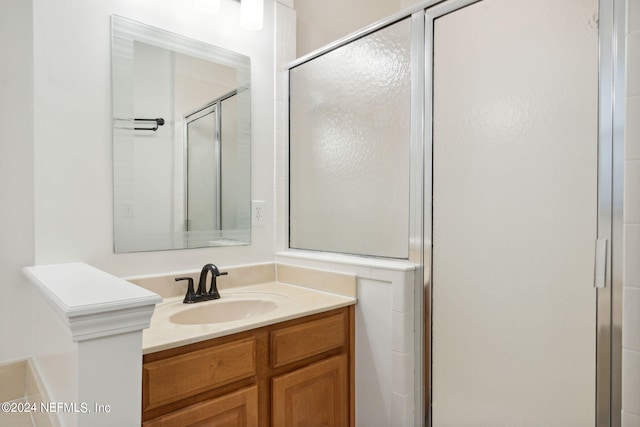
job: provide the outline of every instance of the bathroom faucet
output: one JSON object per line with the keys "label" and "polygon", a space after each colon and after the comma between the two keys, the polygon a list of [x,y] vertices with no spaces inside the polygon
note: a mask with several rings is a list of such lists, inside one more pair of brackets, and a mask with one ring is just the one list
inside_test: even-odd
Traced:
{"label": "bathroom faucet", "polygon": [[[226,272],[220,272],[216,265],[209,263],[204,266],[201,271],[198,288],[197,291],[194,291],[194,280],[190,277],[183,277],[175,278],[176,282],[185,280],[188,281],[188,285],[186,294],[183,303],[188,304],[211,300],[220,298],[220,295],[217,289],[216,277],[229,274]],[[211,280],[211,285],[208,292],[206,289],[206,281],[208,272],[211,272],[212,279]]]}
{"label": "bathroom faucet", "polygon": [[[220,297],[219,293],[217,289],[217,277],[223,275],[227,275],[227,272],[220,272],[217,266],[211,263],[204,265],[201,271],[198,288],[196,292],[196,296],[202,296],[204,300],[219,299]],[[208,292],[206,289],[207,272],[211,272],[211,285]]]}

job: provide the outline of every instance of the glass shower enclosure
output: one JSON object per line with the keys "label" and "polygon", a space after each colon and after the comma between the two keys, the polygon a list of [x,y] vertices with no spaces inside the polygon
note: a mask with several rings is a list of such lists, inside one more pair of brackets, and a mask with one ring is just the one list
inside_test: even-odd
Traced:
{"label": "glass shower enclosure", "polygon": [[[619,322],[620,306],[611,248],[621,244],[611,233],[620,218],[611,212],[612,140],[600,130],[612,127],[611,40],[614,28],[611,12],[596,0],[558,2],[551,0],[450,0],[430,1],[371,26],[289,65],[290,105],[289,248],[408,260],[417,266],[413,293],[421,308],[415,315],[414,405],[415,425],[616,425],[620,414],[618,334],[612,325]],[[365,425],[367,415],[356,411],[356,425]]]}

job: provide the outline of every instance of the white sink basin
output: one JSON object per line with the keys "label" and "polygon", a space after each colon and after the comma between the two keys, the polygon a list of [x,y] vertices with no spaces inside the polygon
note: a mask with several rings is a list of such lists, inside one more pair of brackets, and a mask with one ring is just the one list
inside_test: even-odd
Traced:
{"label": "white sink basin", "polygon": [[249,318],[266,314],[275,310],[279,307],[279,303],[271,299],[253,298],[231,299],[225,299],[223,295],[222,299],[201,303],[197,303],[170,316],[169,321],[175,324],[186,325],[191,325],[217,323],[229,322]]}

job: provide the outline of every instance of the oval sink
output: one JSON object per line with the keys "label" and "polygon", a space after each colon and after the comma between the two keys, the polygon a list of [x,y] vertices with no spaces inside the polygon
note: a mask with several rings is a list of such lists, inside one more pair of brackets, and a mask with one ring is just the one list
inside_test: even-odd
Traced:
{"label": "oval sink", "polygon": [[226,300],[222,299],[206,303],[200,303],[172,315],[169,319],[172,323],[186,325],[228,322],[238,320],[250,318],[268,313],[278,308],[278,304],[274,301],[258,299]]}

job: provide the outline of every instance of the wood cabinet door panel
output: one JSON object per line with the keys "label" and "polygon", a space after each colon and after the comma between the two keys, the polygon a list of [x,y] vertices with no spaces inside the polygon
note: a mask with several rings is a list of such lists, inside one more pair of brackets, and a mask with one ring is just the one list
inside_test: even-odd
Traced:
{"label": "wood cabinet door panel", "polygon": [[343,354],[322,361],[272,379],[272,418],[273,426],[284,427],[340,427],[349,425],[349,393],[347,356]]}
{"label": "wood cabinet door panel", "polygon": [[202,402],[143,423],[143,427],[203,427],[207,426],[224,427],[258,427],[258,390],[256,385],[229,394]]}

